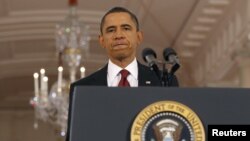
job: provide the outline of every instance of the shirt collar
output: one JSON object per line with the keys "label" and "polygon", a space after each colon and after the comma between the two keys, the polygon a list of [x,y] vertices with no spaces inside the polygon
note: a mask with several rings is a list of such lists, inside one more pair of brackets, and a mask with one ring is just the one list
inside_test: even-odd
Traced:
{"label": "shirt collar", "polygon": [[[119,73],[123,68],[120,67],[115,64],[110,60],[109,59],[108,66],[108,76],[110,80],[114,80],[114,79]],[[138,79],[138,64],[135,58],[125,69],[129,71],[130,72],[130,76],[131,74],[137,81]]]}
{"label": "shirt collar", "polygon": [[125,69],[129,71],[130,72],[130,76],[131,74],[137,81],[138,79],[138,64],[135,58]]}

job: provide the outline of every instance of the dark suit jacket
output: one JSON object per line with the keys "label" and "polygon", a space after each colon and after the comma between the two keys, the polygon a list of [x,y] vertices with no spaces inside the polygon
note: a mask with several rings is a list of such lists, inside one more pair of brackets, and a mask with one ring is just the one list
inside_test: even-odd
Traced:
{"label": "dark suit jacket", "polygon": [[[107,86],[107,66],[109,65],[106,65],[106,66],[89,76],[74,83],[70,86],[88,85],[86,86]],[[138,64],[138,85],[141,86],[161,86],[161,84],[155,73],[152,71],[147,67],[139,63]],[[148,84],[146,83],[146,81],[150,81],[152,83]]]}
{"label": "dark suit jacket", "polygon": [[[70,89],[70,95],[68,119],[68,130],[66,137],[66,141],[69,141],[70,133],[70,128],[69,130],[71,119],[71,109],[72,103],[73,91],[75,86],[107,86],[107,69],[108,65],[106,65],[106,66],[94,73],[87,77],[83,79],[81,79],[71,84]],[[143,65],[138,62],[138,85],[141,86],[162,86],[161,82],[157,76],[155,72],[151,71],[149,67]],[[174,76],[172,80],[172,82],[171,86],[178,86],[178,82],[176,77]]]}

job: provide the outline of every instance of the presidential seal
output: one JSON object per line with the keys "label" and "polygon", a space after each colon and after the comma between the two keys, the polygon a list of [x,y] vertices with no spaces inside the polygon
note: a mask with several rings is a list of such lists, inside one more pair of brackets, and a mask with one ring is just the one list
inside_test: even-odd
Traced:
{"label": "presidential seal", "polygon": [[204,127],[201,121],[194,111],[193,111],[188,107],[180,103],[173,101],[161,101],[152,104],[143,109],[137,116],[133,122],[130,135],[131,135],[131,141],[205,141],[205,134]]}

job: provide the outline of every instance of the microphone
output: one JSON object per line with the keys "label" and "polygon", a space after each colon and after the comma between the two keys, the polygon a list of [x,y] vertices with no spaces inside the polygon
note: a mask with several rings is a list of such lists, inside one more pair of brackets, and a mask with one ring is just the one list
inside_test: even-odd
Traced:
{"label": "microphone", "polygon": [[179,62],[176,52],[175,53],[174,49],[170,48],[165,48],[163,52],[163,56],[166,61],[171,64],[177,64],[175,63],[179,64]]}
{"label": "microphone", "polygon": [[172,70],[171,68],[170,74],[173,74],[179,69],[180,65],[179,60],[176,53],[173,48],[165,48],[163,52],[163,56],[165,60],[169,63],[173,65]]}
{"label": "microphone", "polygon": [[153,50],[149,48],[145,48],[142,52],[143,61],[144,60],[147,64],[148,62],[148,65],[152,71],[154,71],[158,77],[159,78],[160,78],[159,69],[157,65],[157,61],[156,60],[157,56],[155,52],[154,50],[153,52]]}

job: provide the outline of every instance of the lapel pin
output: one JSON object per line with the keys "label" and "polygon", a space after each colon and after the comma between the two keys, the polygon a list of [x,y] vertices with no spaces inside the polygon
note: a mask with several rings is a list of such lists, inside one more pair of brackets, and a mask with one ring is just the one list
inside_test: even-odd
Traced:
{"label": "lapel pin", "polygon": [[146,84],[151,84],[151,81],[146,81]]}

